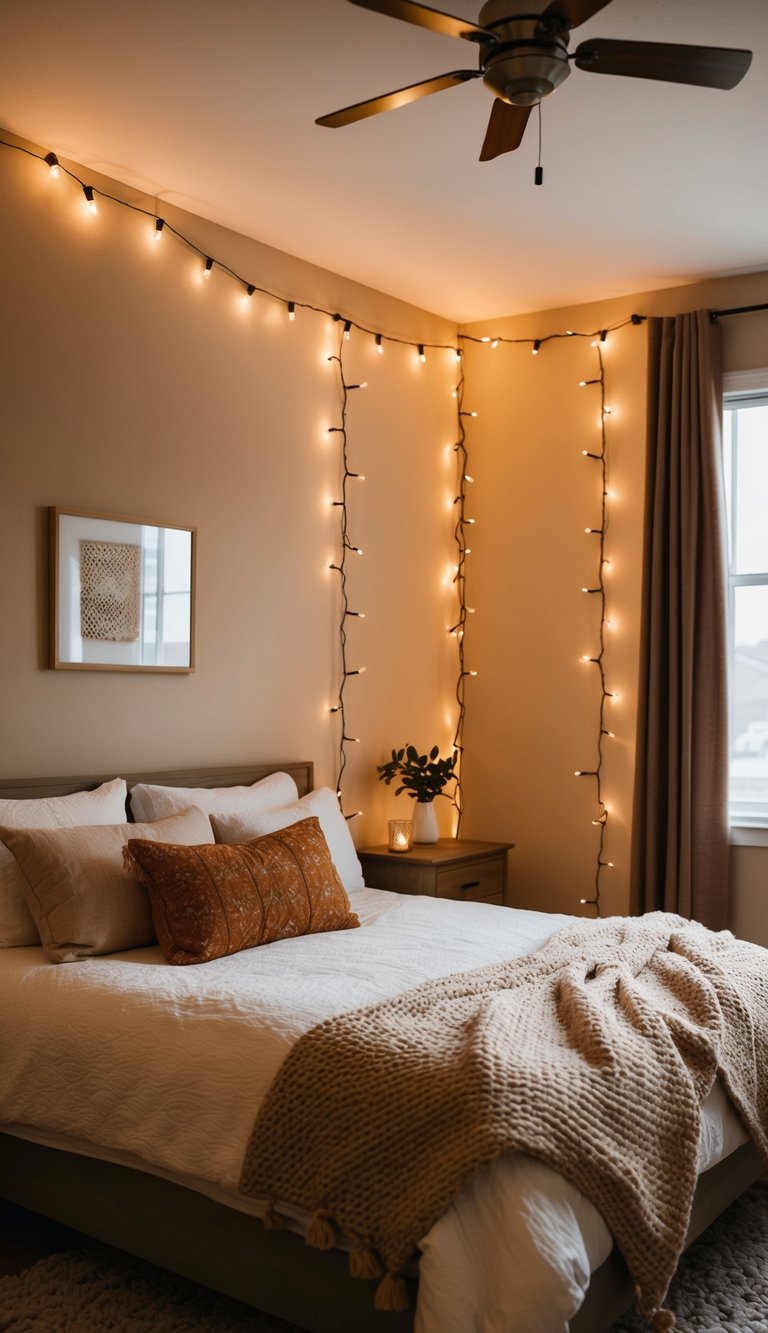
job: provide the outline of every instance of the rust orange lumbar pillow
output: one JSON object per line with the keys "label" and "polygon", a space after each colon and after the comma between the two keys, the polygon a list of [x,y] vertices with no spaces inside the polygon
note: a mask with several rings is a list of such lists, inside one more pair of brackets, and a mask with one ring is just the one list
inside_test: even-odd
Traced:
{"label": "rust orange lumbar pillow", "polygon": [[337,873],[317,817],[310,817],[289,827],[239,845],[209,844],[189,847],[131,838],[126,845],[138,875],[148,890],[157,938],[167,960],[174,964],[200,963],[284,938],[354,927],[360,925]]}

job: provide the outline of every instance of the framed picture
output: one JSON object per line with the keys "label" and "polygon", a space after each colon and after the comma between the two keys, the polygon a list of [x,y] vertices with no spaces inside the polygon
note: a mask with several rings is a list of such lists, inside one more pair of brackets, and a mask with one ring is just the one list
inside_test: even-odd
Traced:
{"label": "framed picture", "polygon": [[194,668],[195,528],[153,524],[140,519],[53,507],[50,511],[51,559],[51,668],[64,669],[163,672],[191,672]]}

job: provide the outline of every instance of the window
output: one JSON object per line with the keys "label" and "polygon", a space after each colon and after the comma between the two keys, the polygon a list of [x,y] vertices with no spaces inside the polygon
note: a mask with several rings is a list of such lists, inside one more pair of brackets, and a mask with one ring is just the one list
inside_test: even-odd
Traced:
{"label": "window", "polygon": [[768,825],[768,370],[727,376],[724,404],[724,461],[728,515],[729,565],[730,811],[732,825]]}

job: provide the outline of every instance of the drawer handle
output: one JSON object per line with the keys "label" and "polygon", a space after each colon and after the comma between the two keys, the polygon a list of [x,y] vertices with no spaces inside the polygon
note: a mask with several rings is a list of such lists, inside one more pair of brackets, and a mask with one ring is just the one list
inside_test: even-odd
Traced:
{"label": "drawer handle", "polygon": [[466,891],[480,886],[480,880],[474,880],[461,885],[461,889]]}

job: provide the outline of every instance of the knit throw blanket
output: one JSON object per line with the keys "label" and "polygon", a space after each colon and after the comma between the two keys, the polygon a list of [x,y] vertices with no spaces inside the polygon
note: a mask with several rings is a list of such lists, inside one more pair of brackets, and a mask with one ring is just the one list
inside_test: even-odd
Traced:
{"label": "knit throw blanket", "polygon": [[376,1276],[376,1257],[385,1271],[375,1299],[379,1308],[401,1308],[402,1274],[422,1239],[476,1169],[506,1153],[522,1151],[542,1160],[572,1182],[600,1211],[628,1265],[642,1312],[657,1330],[674,1327],[674,1317],[662,1304],[684,1244],[696,1181],[701,1103],[718,1075],[768,1166],[768,951],[663,912],[580,923],[559,932],[536,954],[428,982],[397,998],[324,1021],[299,1039],[288,1055],[262,1105],[247,1148],[240,1189],[267,1203],[267,1220],[278,1225],[281,1202],[315,1212],[307,1241],[327,1248],[342,1237],[352,1248],[350,1269],[357,1276]]}

